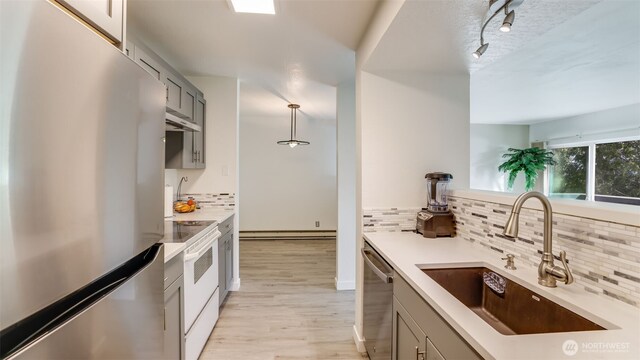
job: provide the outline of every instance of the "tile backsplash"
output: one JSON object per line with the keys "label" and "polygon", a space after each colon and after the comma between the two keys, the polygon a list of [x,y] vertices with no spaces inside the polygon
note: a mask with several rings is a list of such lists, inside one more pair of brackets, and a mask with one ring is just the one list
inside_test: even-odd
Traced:
{"label": "tile backsplash", "polygon": [[[575,278],[575,286],[582,286],[586,291],[640,307],[640,227],[633,226],[568,215],[553,213],[553,251],[556,256],[562,250],[566,251],[570,268]],[[511,210],[510,205],[482,201],[450,196],[450,206],[456,217],[456,235],[474,246],[482,247],[501,254],[511,253],[516,256],[516,264],[525,264],[536,268],[539,263],[543,245],[543,211],[523,208],[520,214],[519,236],[514,240],[506,237],[501,234]],[[418,209],[364,209],[364,232],[412,230],[415,225],[415,215]]]}
{"label": "tile backsplash", "polygon": [[384,209],[381,208],[377,209],[363,209],[363,232],[385,232],[415,231],[416,221],[416,215],[420,208],[406,208],[402,209],[394,208],[388,208]]}
{"label": "tile backsplash", "polygon": [[190,197],[194,198],[201,208],[207,209],[211,209],[232,210],[235,208],[235,193],[187,193],[182,195],[182,200],[186,200],[189,196]]}

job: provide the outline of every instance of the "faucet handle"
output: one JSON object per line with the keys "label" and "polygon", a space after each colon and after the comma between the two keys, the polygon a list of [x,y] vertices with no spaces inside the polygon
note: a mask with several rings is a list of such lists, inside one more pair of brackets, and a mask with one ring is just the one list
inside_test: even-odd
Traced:
{"label": "faucet handle", "polygon": [[569,284],[573,283],[574,279],[574,278],[568,266],[566,258],[566,253],[563,249],[559,254],[560,254],[560,260],[564,269],[564,271],[566,276],[565,280],[565,284]]}
{"label": "faucet handle", "polygon": [[504,267],[507,269],[511,270],[515,270],[517,269],[514,263],[515,254],[508,253],[507,252],[506,257],[502,258],[502,260],[507,260],[507,264]]}

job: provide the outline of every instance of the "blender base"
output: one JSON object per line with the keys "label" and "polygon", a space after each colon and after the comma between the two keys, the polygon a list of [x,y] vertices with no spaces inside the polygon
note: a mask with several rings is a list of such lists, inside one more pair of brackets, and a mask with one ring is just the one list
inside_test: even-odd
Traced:
{"label": "blender base", "polygon": [[422,234],[426,238],[447,237],[451,237],[455,236],[455,225],[454,216],[451,211],[439,213],[431,212],[427,211],[428,215],[425,220],[418,216],[416,228],[417,232]]}

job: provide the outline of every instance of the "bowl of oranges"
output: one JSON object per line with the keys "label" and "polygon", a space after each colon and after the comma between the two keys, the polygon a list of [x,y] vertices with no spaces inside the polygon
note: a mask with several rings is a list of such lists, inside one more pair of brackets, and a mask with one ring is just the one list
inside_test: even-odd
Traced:
{"label": "bowl of oranges", "polygon": [[192,212],[196,210],[196,202],[194,199],[190,198],[186,201],[176,201],[174,204],[174,211],[175,211],[179,213],[187,213]]}

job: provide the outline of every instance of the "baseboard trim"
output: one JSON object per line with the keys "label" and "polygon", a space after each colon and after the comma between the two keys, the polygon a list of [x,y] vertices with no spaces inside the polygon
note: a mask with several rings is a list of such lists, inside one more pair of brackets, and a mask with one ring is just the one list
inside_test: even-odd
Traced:
{"label": "baseboard trim", "polygon": [[356,325],[354,323],[353,328],[353,338],[358,352],[363,353],[367,352],[364,343],[364,338],[359,335]]}
{"label": "baseboard trim", "polygon": [[340,291],[347,290],[355,290],[355,281],[338,281],[337,277],[334,278],[336,290]]}
{"label": "baseboard trim", "polygon": [[241,280],[240,278],[236,278],[238,279],[234,279],[232,285],[229,290],[230,291],[238,291],[240,290]]}
{"label": "baseboard trim", "polygon": [[272,240],[293,239],[336,240],[336,231],[328,230],[276,230],[271,231],[240,231],[240,240]]}

